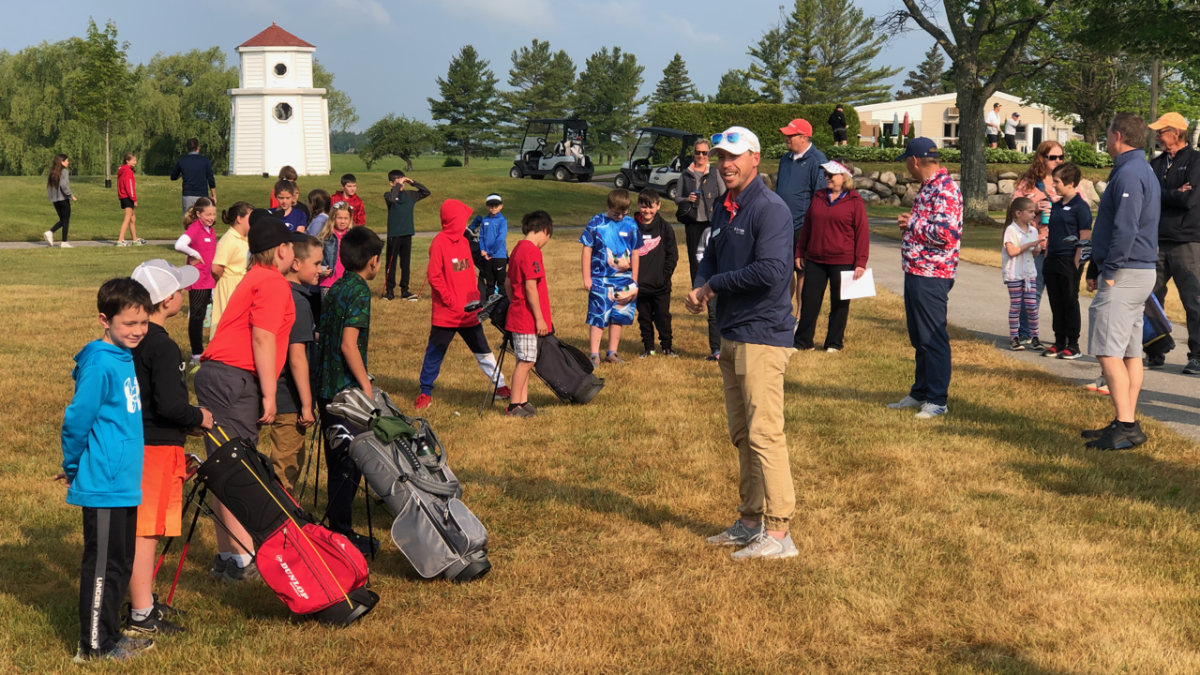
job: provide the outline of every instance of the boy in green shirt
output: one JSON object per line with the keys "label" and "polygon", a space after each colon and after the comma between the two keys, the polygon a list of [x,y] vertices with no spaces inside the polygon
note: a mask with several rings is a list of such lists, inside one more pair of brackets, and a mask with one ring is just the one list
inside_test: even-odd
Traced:
{"label": "boy in green shirt", "polygon": [[[388,178],[391,188],[384,196],[388,212],[387,223],[386,289],[382,298],[386,300],[394,300],[397,261],[401,270],[400,286],[402,299],[416,302],[417,296],[409,291],[412,239],[415,232],[413,212],[415,203],[429,196],[431,192],[424,186],[408,178],[399,170],[393,170],[388,173]],[[405,185],[411,185],[416,191],[405,190]]]}

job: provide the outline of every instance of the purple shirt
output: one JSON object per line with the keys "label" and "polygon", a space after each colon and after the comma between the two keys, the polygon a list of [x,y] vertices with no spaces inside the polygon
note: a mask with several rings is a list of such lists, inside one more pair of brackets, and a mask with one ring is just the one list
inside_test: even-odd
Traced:
{"label": "purple shirt", "polygon": [[206,226],[201,221],[197,220],[189,226],[185,233],[191,240],[190,247],[199,253],[204,262],[189,260],[191,264],[199,270],[200,274],[199,280],[189,288],[193,290],[203,290],[215,288],[216,283],[211,274],[211,265],[216,253],[217,239],[214,229]]}

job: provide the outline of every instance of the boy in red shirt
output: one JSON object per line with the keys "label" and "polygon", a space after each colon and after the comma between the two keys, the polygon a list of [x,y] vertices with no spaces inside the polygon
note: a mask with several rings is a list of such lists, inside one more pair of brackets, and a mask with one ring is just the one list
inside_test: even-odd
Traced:
{"label": "boy in red shirt", "polygon": [[339,179],[343,189],[333,194],[331,200],[331,206],[344,201],[351,206],[354,226],[365,226],[366,218],[363,201],[357,194],[357,184],[356,177],[352,174],[345,174]]}
{"label": "boy in red shirt", "polygon": [[553,332],[545,269],[541,250],[552,237],[553,227],[552,219],[547,212],[539,210],[525,215],[522,220],[522,232],[526,237],[514,247],[510,255],[505,287],[510,303],[505,329],[511,332],[515,355],[518,360],[513,376],[510,405],[506,408],[506,414],[513,417],[533,417],[537,411],[528,401],[529,376],[537,359],[538,339]]}
{"label": "boy in red shirt", "polygon": [[464,235],[473,210],[459,200],[446,200],[441,207],[442,232],[436,235],[431,243],[427,277],[431,289],[432,307],[432,325],[428,344],[420,376],[420,392],[413,405],[418,410],[428,408],[432,401],[433,384],[439,373],[446,352],[455,334],[461,336],[473,353],[481,370],[491,381],[494,377],[498,384],[496,398],[509,398],[510,392],[497,368],[496,361],[491,351],[476,313],[464,310],[467,305],[480,299],[480,293],[475,279],[470,245]]}

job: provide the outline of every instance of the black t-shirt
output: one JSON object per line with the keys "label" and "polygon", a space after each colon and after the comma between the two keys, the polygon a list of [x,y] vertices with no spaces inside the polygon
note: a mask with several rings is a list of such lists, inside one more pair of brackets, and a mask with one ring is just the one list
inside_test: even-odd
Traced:
{"label": "black t-shirt", "polygon": [[[306,351],[308,358],[310,391],[312,384],[311,373],[315,355],[314,323],[311,307],[306,289],[298,283],[291,282],[293,300],[295,305],[295,318],[289,338],[289,347],[293,344],[306,344]],[[277,356],[286,360],[277,384],[276,401],[278,414],[296,413],[300,412],[300,399],[293,382],[290,364],[286,361],[288,354]]]}
{"label": "black t-shirt", "polygon": [[1052,206],[1048,227],[1048,243],[1047,257],[1053,258],[1064,257],[1074,257],[1076,247],[1074,243],[1069,244],[1062,242],[1066,237],[1073,236],[1078,237],[1081,230],[1090,230],[1092,226],[1092,216],[1088,202],[1078,192],[1072,200],[1060,200]]}

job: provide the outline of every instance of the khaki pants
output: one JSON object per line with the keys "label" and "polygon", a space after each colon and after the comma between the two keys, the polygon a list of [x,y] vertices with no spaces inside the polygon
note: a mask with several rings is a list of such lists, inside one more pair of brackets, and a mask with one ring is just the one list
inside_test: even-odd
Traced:
{"label": "khaki pants", "polygon": [[795,507],[795,492],[790,473],[789,455],[784,428],[784,376],[788,361],[794,349],[732,341],[722,338],[719,364],[723,380],[730,438],[739,452],[741,516],[749,520],[763,520],[767,530],[786,531]]}
{"label": "khaki pants", "polygon": [[277,477],[289,493],[293,492],[294,483],[299,477],[301,465],[304,460],[305,429],[298,425],[298,413],[277,414],[269,429],[273,446],[271,457],[273,468]]}

